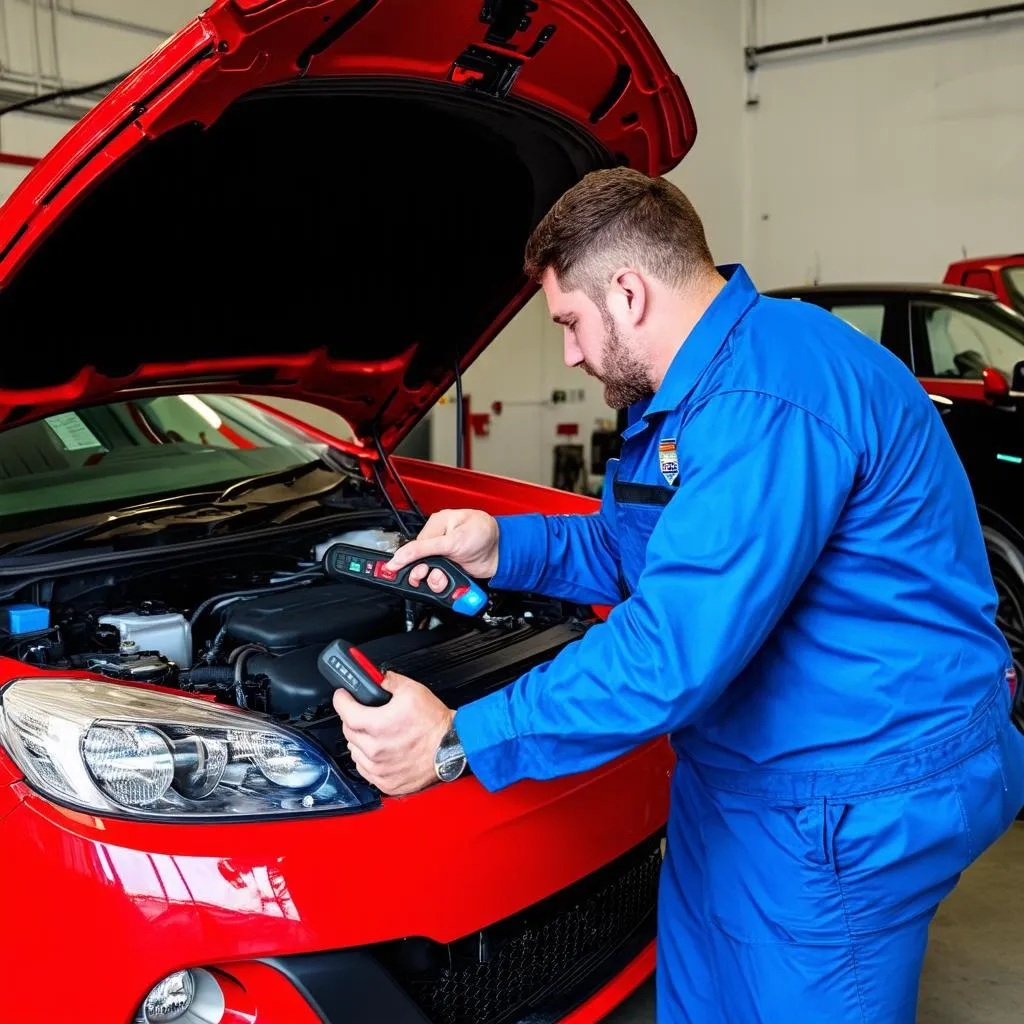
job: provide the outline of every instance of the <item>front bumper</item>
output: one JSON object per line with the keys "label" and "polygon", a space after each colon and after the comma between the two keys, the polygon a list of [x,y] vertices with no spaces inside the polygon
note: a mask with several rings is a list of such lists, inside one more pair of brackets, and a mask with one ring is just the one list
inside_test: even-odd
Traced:
{"label": "front bumper", "polygon": [[529,1020],[530,1024],[564,1021],[573,1012],[586,1014],[586,1005],[652,946],[655,936],[657,880],[661,862],[660,836],[655,836],[599,871],[522,913],[449,945],[408,938],[374,947],[266,959],[263,963],[285,977],[325,1024],[472,1024]]}
{"label": "front bumper", "polygon": [[[183,826],[108,820],[53,807],[17,783],[20,802],[0,820],[0,868],[9,888],[8,925],[0,935],[0,954],[6,966],[3,1024],[65,1019],[70,1006],[84,1018],[128,1024],[153,983],[176,969],[202,966],[214,972],[237,1014],[224,1023],[295,1024],[341,1020],[351,1024],[357,987],[336,983],[347,965],[364,965],[352,976],[365,986],[371,957],[410,1019],[448,1024],[487,1020],[473,1001],[489,985],[507,994],[509,978],[526,977],[522,964],[500,956],[502,948],[523,956],[522,934],[541,927],[528,909],[582,881],[656,834],[667,818],[669,777],[674,760],[666,742],[658,740],[595,772],[547,783],[524,783],[490,795],[471,777],[355,815],[276,823]],[[596,1021],[641,982],[652,967],[651,916],[611,930],[608,942],[570,944],[551,978],[536,969],[526,995],[538,1011],[530,1021]],[[475,968],[467,957],[458,971],[438,974],[437,951],[463,953],[482,933],[494,947]],[[341,996],[347,1017],[318,1004],[317,967]],[[375,1022],[404,1019],[380,1012],[379,995],[370,1001]],[[532,947],[538,962],[550,955],[552,938]],[[422,963],[395,956],[418,945]],[[584,932],[596,923],[582,915],[576,925]],[[523,1018],[518,1014],[493,1017],[503,1024]],[[487,963],[507,981],[495,985]]]}

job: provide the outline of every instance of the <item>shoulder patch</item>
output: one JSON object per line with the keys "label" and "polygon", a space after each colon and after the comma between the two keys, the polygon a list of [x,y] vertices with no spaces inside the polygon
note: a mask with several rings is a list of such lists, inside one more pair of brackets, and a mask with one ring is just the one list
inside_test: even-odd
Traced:
{"label": "shoulder patch", "polygon": [[670,486],[674,486],[679,476],[679,471],[676,438],[663,438],[659,441],[658,450],[659,468],[663,477]]}

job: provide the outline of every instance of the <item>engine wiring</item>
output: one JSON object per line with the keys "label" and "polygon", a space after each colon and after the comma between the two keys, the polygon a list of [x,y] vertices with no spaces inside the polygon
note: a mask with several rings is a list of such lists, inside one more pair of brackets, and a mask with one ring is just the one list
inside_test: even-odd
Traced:
{"label": "engine wiring", "polygon": [[196,624],[208,610],[217,610],[236,601],[261,596],[269,592],[290,589],[311,584],[318,578],[323,576],[323,569],[317,565],[258,587],[216,594],[199,604],[193,612],[189,620],[190,628],[194,628]]}

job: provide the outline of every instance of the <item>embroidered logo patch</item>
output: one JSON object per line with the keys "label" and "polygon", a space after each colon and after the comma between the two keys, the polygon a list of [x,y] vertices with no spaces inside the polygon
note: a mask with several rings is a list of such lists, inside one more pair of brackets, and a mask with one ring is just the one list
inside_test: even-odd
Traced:
{"label": "embroidered logo patch", "polygon": [[659,442],[658,450],[659,466],[662,475],[669,485],[673,486],[677,481],[679,473],[676,438],[662,438]]}

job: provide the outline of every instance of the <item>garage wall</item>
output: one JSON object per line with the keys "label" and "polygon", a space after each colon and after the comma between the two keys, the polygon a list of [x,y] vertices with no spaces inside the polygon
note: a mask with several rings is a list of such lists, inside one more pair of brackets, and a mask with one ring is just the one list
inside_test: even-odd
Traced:
{"label": "garage wall", "polygon": [[[982,27],[961,27],[826,52],[812,52],[763,65],[752,84],[759,103],[747,112],[748,260],[761,288],[816,281],[888,279],[940,280],[948,263],[962,256],[1024,250],[1024,17]],[[756,0],[757,42],[761,44],[992,6],[969,0],[867,0]]]}
{"label": "garage wall", "polygon": [[[703,219],[716,260],[725,262],[742,259],[745,227],[742,204],[743,176],[743,0],[631,0],[687,89],[698,120],[698,136],[692,152],[669,177],[691,197]],[[545,484],[551,484],[558,423],[577,423],[587,453],[591,431],[600,418],[614,423],[614,415],[604,403],[601,386],[580,371],[566,369],[562,360],[562,332],[551,323],[542,297],[536,297],[466,374],[465,388],[474,409],[487,413],[493,401],[503,402],[502,414],[491,418],[490,437],[473,439],[473,468]],[[448,404],[432,413],[434,459],[451,464],[454,460],[454,405]],[[571,391],[582,388],[584,400],[555,406],[543,400],[555,390]]]}
{"label": "garage wall", "polygon": [[[93,83],[126,72],[204,7],[202,0],[149,0],[0,0],[0,107],[35,93]],[[77,111],[88,110],[88,99],[68,101],[68,117],[43,116],[37,113],[11,114],[0,118],[0,152],[39,156],[46,152],[72,124]],[[28,169],[0,163],[0,203],[9,195]]]}

